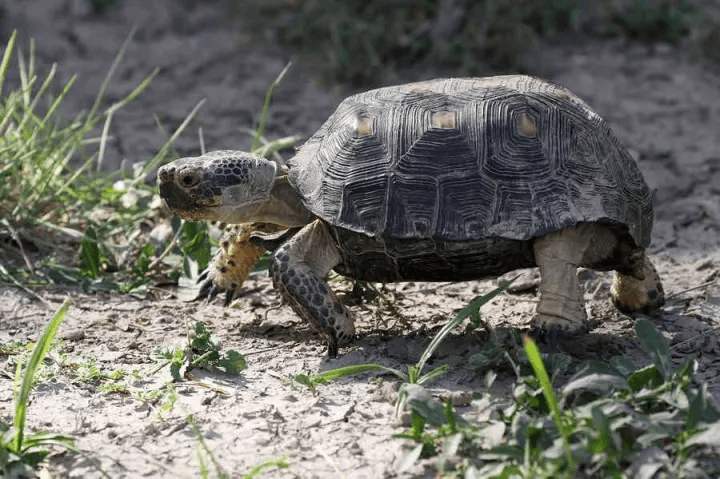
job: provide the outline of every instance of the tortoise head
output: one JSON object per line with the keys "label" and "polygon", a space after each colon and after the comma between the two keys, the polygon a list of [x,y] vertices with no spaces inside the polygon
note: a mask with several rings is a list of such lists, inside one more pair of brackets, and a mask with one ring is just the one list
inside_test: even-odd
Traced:
{"label": "tortoise head", "polygon": [[232,223],[252,221],[254,215],[263,205],[269,199],[277,168],[275,163],[250,153],[235,151],[213,151],[197,157],[180,158],[158,169],[158,180],[160,195],[170,209],[184,219],[195,220],[217,220]]}

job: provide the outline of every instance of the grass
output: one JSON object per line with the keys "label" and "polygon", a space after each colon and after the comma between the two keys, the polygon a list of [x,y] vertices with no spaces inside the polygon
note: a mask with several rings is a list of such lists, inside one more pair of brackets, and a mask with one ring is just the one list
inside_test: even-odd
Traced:
{"label": "grass", "polygon": [[[216,245],[205,222],[187,222],[174,218],[166,221],[155,186],[147,182],[148,175],[169,158],[177,156],[171,145],[189,126],[204,101],[200,101],[159,147],[156,155],[134,165],[132,172],[104,172],[102,168],[109,143],[112,122],[118,111],[137,98],[147,89],[159,71],[153,70],[121,100],[105,105],[106,92],[132,38],[131,34],[112,63],[95,99],[88,109],[68,119],[57,112],[75,83],[75,76],[63,85],[57,85],[54,65],[44,77],[36,69],[32,44],[27,57],[16,47],[17,34],[13,33],[4,48],[0,68],[0,153],[3,157],[0,176],[0,239],[11,247],[0,250],[0,281],[19,287],[33,295],[34,286],[73,285],[88,291],[114,291],[144,297],[158,283],[177,282],[181,276],[193,277],[208,266]],[[282,79],[287,66],[268,89],[257,128],[252,130],[255,153],[283,162],[279,152],[293,147],[300,139],[294,136],[272,140],[263,137],[273,91]],[[15,56],[19,83],[7,91],[2,91]],[[150,233],[166,224],[171,225],[172,233],[156,241]]]}
{"label": "grass", "polygon": [[16,376],[15,406],[12,427],[0,423],[0,471],[3,477],[19,477],[32,474],[32,470],[38,467],[51,451],[47,448],[58,446],[66,449],[75,450],[74,439],[68,435],[36,432],[27,434],[26,427],[27,411],[34,382],[35,374],[49,351],[59,328],[64,319],[70,303],[67,299],[50,320],[34,347],[31,355],[26,364],[17,363]]}

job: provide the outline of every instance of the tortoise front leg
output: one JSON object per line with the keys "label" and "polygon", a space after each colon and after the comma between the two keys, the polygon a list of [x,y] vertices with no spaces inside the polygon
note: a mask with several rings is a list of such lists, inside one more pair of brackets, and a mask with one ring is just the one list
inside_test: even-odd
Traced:
{"label": "tortoise front leg", "polygon": [[220,248],[198,280],[201,284],[197,299],[207,298],[212,301],[220,292],[225,292],[224,306],[229,305],[237,292],[241,287],[260,258],[266,251],[264,247],[253,242],[251,236],[258,231],[271,233],[279,230],[283,227],[267,223],[244,223],[227,227],[220,241]]}
{"label": "tortoise front leg", "polygon": [[326,226],[318,220],[305,227],[275,252],[271,262],[270,271],[275,286],[294,311],[317,331],[326,336],[328,344],[328,356],[334,358],[337,354],[339,344],[349,341],[354,335],[354,324],[349,312],[338,299],[324,279],[330,270],[340,262],[341,258]]}

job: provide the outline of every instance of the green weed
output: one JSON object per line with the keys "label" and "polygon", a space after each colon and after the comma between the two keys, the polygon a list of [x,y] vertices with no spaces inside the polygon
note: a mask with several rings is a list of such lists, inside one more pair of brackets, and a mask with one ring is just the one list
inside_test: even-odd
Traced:
{"label": "green weed", "polygon": [[651,359],[651,365],[636,368],[625,358],[616,358],[607,363],[591,360],[559,390],[553,386],[539,351],[532,340],[525,338],[525,351],[534,374],[530,376],[518,375],[512,400],[500,399],[487,393],[473,403],[472,419],[459,417],[450,405],[437,402],[426,393],[414,391],[408,402],[413,418],[411,429],[399,436],[418,444],[409,451],[405,467],[409,467],[418,457],[436,457],[436,467],[447,477],[483,478],[636,477],[643,470],[650,477],[714,477],[718,472],[718,465],[714,458],[719,446],[720,416],[705,386],[696,386],[692,377],[698,363],[691,359],[677,367],[672,365],[668,343],[649,320],[639,319],[636,324],[636,333],[641,345]]}
{"label": "green weed", "polygon": [[51,347],[52,343],[69,307],[69,300],[66,300],[47,325],[34,347],[31,356],[25,365],[18,364],[16,370],[16,384],[14,417],[12,426],[0,423],[0,471],[4,477],[19,477],[32,474],[32,470],[38,467],[50,452],[48,447],[58,446],[75,451],[74,438],[65,435],[49,433],[26,433],[25,426],[27,411],[34,382],[34,376]]}
{"label": "green weed", "polygon": [[155,352],[155,358],[161,362],[153,372],[154,373],[168,366],[173,381],[181,381],[189,371],[195,368],[200,368],[212,371],[218,371],[231,375],[239,375],[247,366],[244,356],[235,350],[222,351],[221,342],[212,333],[203,322],[196,322],[184,348],[174,347],[160,349]]}

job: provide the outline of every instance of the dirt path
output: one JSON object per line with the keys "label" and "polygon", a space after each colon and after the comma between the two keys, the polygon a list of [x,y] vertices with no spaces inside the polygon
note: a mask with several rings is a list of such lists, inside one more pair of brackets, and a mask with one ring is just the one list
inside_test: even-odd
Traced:
{"label": "dirt path", "polygon": [[[370,309],[355,308],[361,339],[337,360],[325,360],[323,343],[287,308],[267,311],[279,301],[267,278],[261,275],[247,286],[260,289],[227,309],[184,302],[170,298],[150,302],[117,295],[86,295],[70,290],[75,303],[63,328],[65,350],[71,357],[92,357],[105,367],[143,371],[135,386],[150,388],[166,378],[145,375],[152,367],[150,353],[159,345],[182,341],[188,321],[205,320],[229,347],[247,354],[249,367],[239,379],[199,374],[199,381],[213,384],[225,394],[194,384],[178,383],[175,407],[160,417],[158,410],[126,395],[110,395],[59,379],[40,384],[28,413],[30,427],[72,434],[111,477],[196,477],[198,469],[195,453],[197,442],[184,418],[192,412],[218,459],[234,477],[265,459],[286,455],[292,467],[272,477],[393,477],[402,442],[390,437],[398,430],[393,419],[392,386],[385,381],[363,377],[322,387],[316,396],[287,382],[288,375],[369,361],[398,367],[415,360],[426,344],[431,330],[479,292],[490,290],[494,282],[389,285],[400,296],[394,304],[404,320]],[[707,67],[691,63],[677,50],[668,47],[650,48],[609,42],[571,48],[549,48],[541,62],[554,80],[573,90],[606,118],[635,155],[651,187],[657,188],[654,238],[651,250],[671,298],[656,322],[671,340],[677,357],[699,354],[701,372],[716,397],[720,399],[720,345],[713,329],[720,326],[720,113],[720,75]],[[120,13],[99,22],[87,20],[82,11],[57,23],[45,3],[36,1],[9,8],[3,20],[5,34],[9,24],[36,37],[42,62],[60,60],[62,73],[79,72],[82,78],[70,108],[87,104],[113,54],[133,23],[139,23],[137,37],[110,93],[117,98],[158,64],[163,70],[148,93],[116,120],[113,166],[123,157],[133,161],[146,157],[162,140],[150,112],[156,112],[165,125],[177,124],[202,96],[209,100],[195,125],[202,125],[208,149],[244,146],[248,141],[237,128],[250,125],[267,85],[288,59],[283,51],[251,43],[240,29],[191,8],[164,8],[172,2],[127,2]],[[298,68],[278,92],[269,135],[310,134],[333,108],[341,93],[326,91]],[[596,328],[570,353],[607,356],[609,346],[637,357],[639,349],[632,339],[632,321],[609,306],[609,275],[587,272],[581,276]],[[34,339],[50,313],[15,289],[0,289],[0,341]],[[437,390],[470,391],[481,387],[482,378],[467,366],[467,359],[481,343],[475,335],[455,336],[440,350],[436,362],[450,362],[452,372],[435,385]],[[535,298],[534,294],[501,297],[487,308],[484,316],[493,323],[521,326],[531,319]],[[61,455],[52,458],[51,469],[62,477],[99,477],[89,459]],[[11,417],[11,380],[0,374],[0,417]],[[191,133],[179,144],[180,151],[197,151],[197,140]],[[58,306],[65,294],[44,291],[45,297]],[[672,297],[676,293],[715,280],[715,284]],[[0,356],[0,370],[9,371],[4,357]]]}

